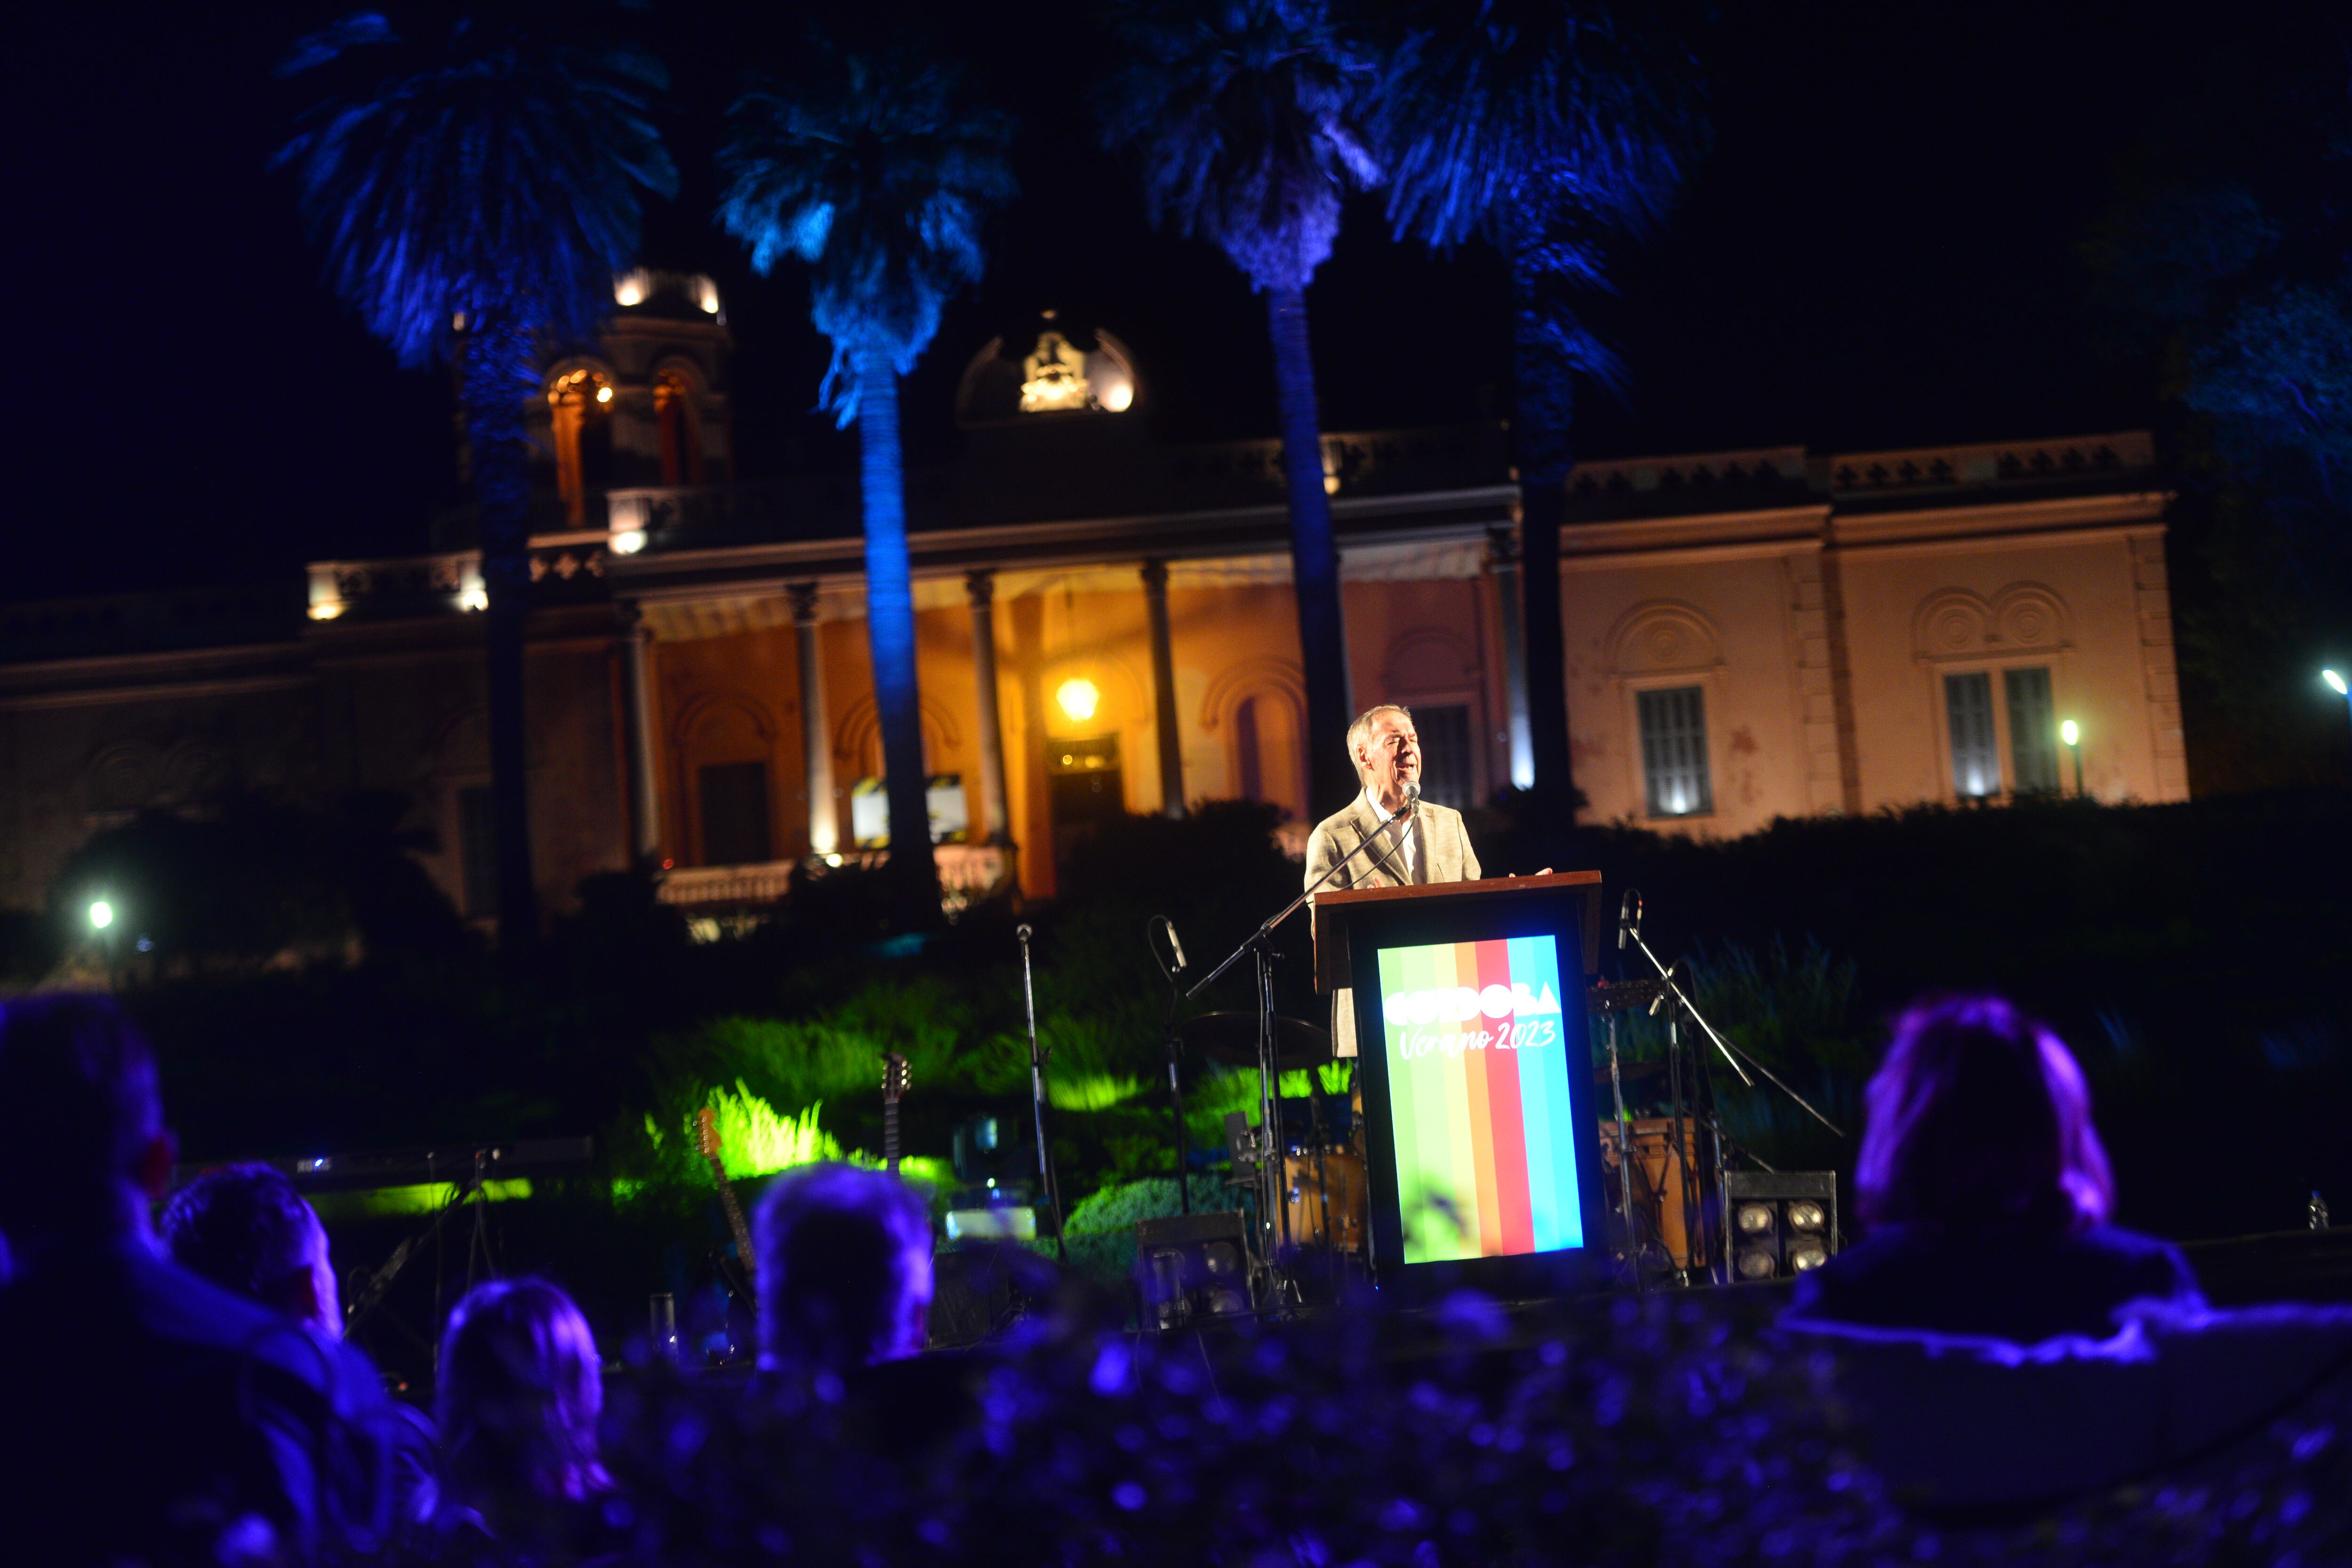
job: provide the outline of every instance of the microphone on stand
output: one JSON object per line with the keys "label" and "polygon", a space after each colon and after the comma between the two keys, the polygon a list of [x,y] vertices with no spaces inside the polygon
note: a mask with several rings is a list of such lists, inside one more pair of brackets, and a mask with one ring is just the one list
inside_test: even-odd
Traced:
{"label": "microphone on stand", "polygon": [[1190,966],[1176,930],[1171,921],[1166,921],[1163,917],[1164,926],[1174,961],[1175,973],[1181,973]]}
{"label": "microphone on stand", "polygon": [[1638,890],[1628,888],[1622,897],[1617,942],[1617,947],[1622,953],[1627,947],[1629,936],[1638,941],[1642,916],[1642,900]]}
{"label": "microphone on stand", "polygon": [[1402,805],[1399,815],[1412,813],[1423,795],[1419,782],[1408,780],[1402,786]]}

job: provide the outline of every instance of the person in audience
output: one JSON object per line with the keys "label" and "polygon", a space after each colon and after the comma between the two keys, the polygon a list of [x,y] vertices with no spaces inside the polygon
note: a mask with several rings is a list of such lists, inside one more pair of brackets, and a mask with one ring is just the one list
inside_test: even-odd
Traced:
{"label": "person in audience", "polygon": [[[195,1275],[272,1309],[331,1341],[341,1339],[343,1323],[329,1237],[316,1211],[284,1173],[268,1164],[250,1163],[207,1170],[172,1195],[162,1214],[159,1230],[173,1261]],[[409,1518],[433,1469],[437,1436],[429,1415],[413,1405],[394,1399],[394,1486],[398,1514]]]}
{"label": "person in audience", "polygon": [[841,1379],[868,1366],[912,1356],[924,1348],[933,1286],[932,1237],[927,1209],[915,1191],[896,1176],[844,1164],[825,1163],[804,1168],[779,1179],[761,1202],[754,1223],[761,1368],[769,1372],[796,1372]]}
{"label": "person in audience", "polygon": [[342,1327],[339,1294],[327,1234],[314,1209],[282,1172],[265,1163],[245,1163],[206,1171],[171,1196],[162,1214],[159,1229],[173,1260],[191,1272],[276,1310],[331,1339],[340,1339]]}
{"label": "person in audience", "polygon": [[178,1268],[162,1256],[150,1213],[170,1184],[176,1146],[163,1124],[152,1052],[108,999],[47,995],[0,1003],[0,1227],[10,1268],[0,1296],[0,1507],[11,1559],[36,1562],[287,1559],[375,1550],[391,1533],[389,1411],[374,1372],[353,1352]]}
{"label": "person in audience", "polygon": [[598,1427],[603,1404],[602,1367],[593,1333],[576,1305],[560,1287],[541,1278],[484,1282],[468,1292],[449,1315],[439,1352],[436,1415],[443,1436],[440,1472],[429,1489],[427,1511],[433,1534],[449,1553],[464,1558],[488,1545],[496,1554],[543,1563],[574,1561],[595,1555],[608,1545],[604,1504],[614,1489],[599,1458]]}
{"label": "person in audience", "polygon": [[2199,1309],[2203,1300],[2181,1254],[2169,1244],[2110,1226],[2114,1185],[2079,1065],[2053,1032],[1998,996],[1961,995],[1922,1000],[1899,1017],[1886,1058],[1866,1089],[1865,1127],[1853,1183],[1864,1239],[1799,1279],[1790,1317],[2036,1342],[2067,1334],[2104,1339],[2117,1331],[2116,1309],[2144,1299]]}

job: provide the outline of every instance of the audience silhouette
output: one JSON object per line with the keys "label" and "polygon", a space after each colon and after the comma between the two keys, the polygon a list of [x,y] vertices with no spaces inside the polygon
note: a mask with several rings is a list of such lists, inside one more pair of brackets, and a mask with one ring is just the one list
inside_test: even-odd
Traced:
{"label": "audience silhouette", "polygon": [[393,1417],[375,1374],[354,1351],[178,1268],[163,1257],[149,1215],[170,1184],[176,1148],[163,1123],[153,1054],[108,1000],[56,995],[0,1004],[0,1225],[10,1268],[0,1299],[0,1508],[13,1560],[30,1562],[291,1560],[377,1549],[393,1531]]}
{"label": "audience silhouette", "polygon": [[[206,1170],[173,1194],[161,1215],[160,1230],[174,1263],[214,1283],[273,1309],[331,1340],[341,1339],[343,1324],[329,1237],[315,1210],[284,1173],[266,1163],[249,1163]],[[399,1515],[412,1517],[418,1494],[432,1472],[437,1442],[431,1419],[415,1405],[395,1400],[389,1405],[394,1416],[394,1486]]]}
{"label": "audience silhouette", "polygon": [[2116,1309],[2146,1298],[2196,1308],[2203,1301],[2184,1259],[2171,1245],[2110,1226],[2114,1185],[2079,1066],[2056,1034],[1997,996],[1962,995],[1925,999],[1900,1016],[1885,1060],[1865,1090],[1866,1125],[1855,1172],[1856,1208],[1866,1237],[1798,1281],[1791,1317],[1977,1335],[2030,1343],[2066,1334],[2105,1338],[2116,1331]]}
{"label": "audience silhouette", "polygon": [[599,1458],[598,1426],[603,1406],[602,1372],[595,1341],[583,1316],[564,1290],[542,1279],[489,1280],[469,1291],[451,1313],[441,1342],[436,1413],[443,1436],[441,1467],[428,1500],[428,1530],[438,1556],[516,1558],[541,1563],[582,1561],[607,1551],[609,1529],[603,1505],[614,1489]]}
{"label": "audience silhouette", "polygon": [[763,1370],[842,1378],[860,1368],[913,1355],[924,1347],[933,1288],[932,1234],[923,1200],[897,1177],[841,1163],[810,1165],[778,1180],[759,1205],[754,1226],[760,1322],[760,1362]]}

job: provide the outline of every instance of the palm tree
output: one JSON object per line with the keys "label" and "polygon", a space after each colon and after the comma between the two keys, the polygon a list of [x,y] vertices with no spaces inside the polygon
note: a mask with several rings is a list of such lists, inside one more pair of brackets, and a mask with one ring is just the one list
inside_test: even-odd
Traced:
{"label": "palm tree", "polygon": [[1216,243],[1266,299],[1276,378],[1299,633],[1306,681],[1312,805],[1317,813],[1335,809],[1360,786],[1346,759],[1345,735],[1351,715],[1338,554],[1323,472],[1305,290],[1333,246],[1346,189],[1375,184],[1380,173],[1359,126],[1373,76],[1371,55],[1334,22],[1325,0],[1127,0],[1112,16],[1122,58],[1098,97],[1105,145],[1137,157],[1150,219]]}
{"label": "palm tree", "polygon": [[480,516],[500,949],[525,952],[539,936],[525,762],[524,644],[529,589],[529,478],[525,413],[549,344],[590,336],[611,308],[614,274],[635,260],[644,190],[673,194],[677,174],[649,113],[667,79],[660,64],[635,48],[583,43],[530,16],[509,21],[462,20],[404,38],[379,14],[358,14],[301,42],[281,72],[333,76],[276,161],[294,171],[302,214],[325,244],[331,285],[412,368],[456,355],[464,389],[470,477]]}
{"label": "palm tree", "polygon": [[869,647],[884,750],[893,870],[901,874],[909,914],[932,922],[939,917],[937,868],[930,847],[904,498],[898,384],[937,333],[943,302],[957,288],[978,281],[983,265],[979,230],[988,211],[1012,196],[1015,184],[1004,154],[1013,132],[1009,119],[967,102],[959,71],[910,47],[878,57],[819,48],[800,82],[755,81],[730,107],[719,219],[751,248],[753,268],[764,276],[788,253],[809,268],[812,321],[833,343],[834,356],[821,395],[845,426],[855,420],[859,429]]}
{"label": "palm tree", "polygon": [[1646,234],[1664,216],[1705,139],[1696,67],[1665,29],[1634,25],[1597,0],[1426,0],[1409,8],[1383,62],[1376,142],[1390,175],[1389,211],[1399,238],[1412,233],[1439,249],[1481,235],[1505,255],[1513,279],[1515,408],[1513,432],[1522,515],[1526,682],[1537,791],[1551,801],[1572,798],[1559,573],[1559,528],[1566,510],[1575,375],[1622,388],[1622,366],[1575,310],[1577,292],[1609,287],[1601,244],[1611,236]]}

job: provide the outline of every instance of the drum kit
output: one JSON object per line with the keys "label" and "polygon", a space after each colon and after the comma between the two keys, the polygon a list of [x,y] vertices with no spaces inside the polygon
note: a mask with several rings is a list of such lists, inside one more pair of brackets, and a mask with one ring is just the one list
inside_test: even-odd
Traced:
{"label": "drum kit", "polygon": [[[1274,1133],[1270,1139],[1240,1111],[1227,1115],[1228,1143],[1233,1154],[1232,1185],[1254,1190],[1269,1215],[1278,1215],[1280,1246],[1327,1254],[1334,1263],[1362,1264],[1370,1208],[1359,1093],[1354,1088],[1334,1092],[1324,1080],[1335,1058],[1328,1031],[1297,1018],[1277,1017],[1274,1064],[1277,1073],[1305,1072],[1309,1090],[1305,1096],[1275,1096]],[[1255,1070],[1260,1065],[1261,1016],[1254,1012],[1214,1012],[1198,1016],[1177,1026],[1177,1041],[1207,1061],[1233,1068]]]}

